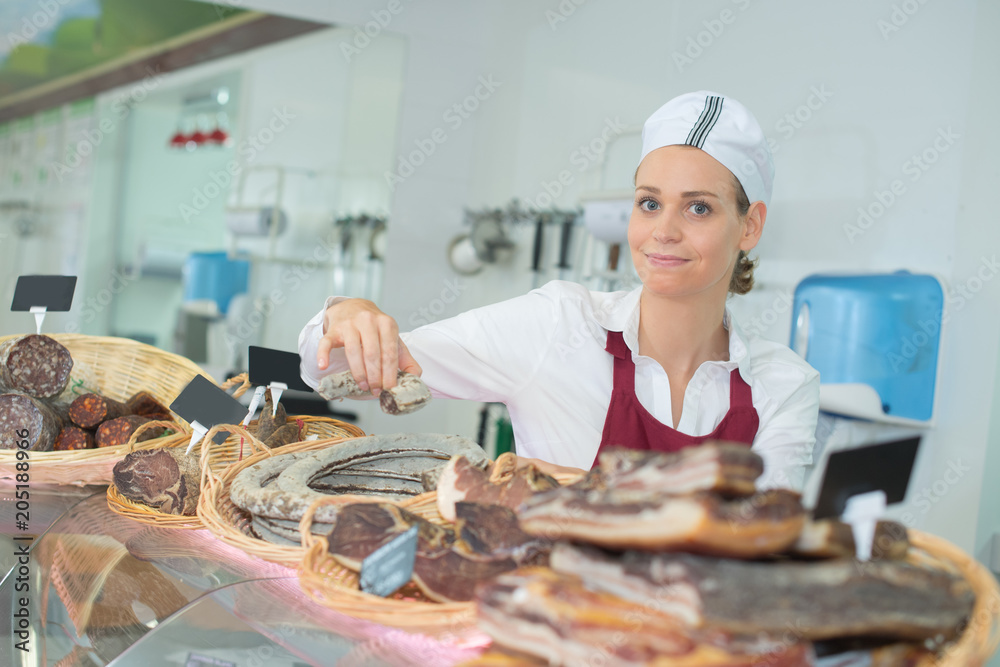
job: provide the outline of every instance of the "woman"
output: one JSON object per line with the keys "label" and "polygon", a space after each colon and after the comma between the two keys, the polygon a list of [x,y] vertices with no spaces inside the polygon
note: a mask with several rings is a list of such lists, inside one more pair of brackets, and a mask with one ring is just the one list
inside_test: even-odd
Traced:
{"label": "woman", "polygon": [[713,437],[750,444],[766,461],[759,487],[783,486],[801,489],[811,456],[818,413],[819,374],[784,345],[745,337],[726,308],[728,292],[745,293],[752,285],[753,264],[745,255],[757,245],[763,231],[773,178],[773,165],[765,136],[751,113],[734,99],[704,91],[676,97],[646,120],[627,240],[642,286],[630,292],[595,293],[578,284],[556,280],[528,294],[400,334],[396,322],[366,299],[328,299],[326,307],[305,326],[299,340],[303,379],[315,387],[324,374],[350,369],[360,385],[375,394],[394,385],[397,368],[421,375],[436,397],[506,403],[510,412],[518,454],[548,463],[545,469],[590,469],[600,448],[616,445],[672,451]]}

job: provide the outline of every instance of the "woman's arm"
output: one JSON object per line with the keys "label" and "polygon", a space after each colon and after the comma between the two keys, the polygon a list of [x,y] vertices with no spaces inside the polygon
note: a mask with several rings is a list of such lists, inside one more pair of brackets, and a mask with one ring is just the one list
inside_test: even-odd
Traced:
{"label": "woman's arm", "polygon": [[547,286],[523,296],[476,309],[399,334],[395,321],[368,301],[328,299],[329,308],[306,324],[299,337],[299,351],[302,358],[301,375],[314,388],[325,375],[350,369],[358,381],[361,373],[371,387],[392,387],[386,372],[390,368],[391,382],[395,383],[395,367],[391,363],[395,351],[399,362],[422,374],[422,378],[435,396],[480,401],[507,402],[531,380],[552,341],[552,333],[559,323],[561,301],[559,288]]}

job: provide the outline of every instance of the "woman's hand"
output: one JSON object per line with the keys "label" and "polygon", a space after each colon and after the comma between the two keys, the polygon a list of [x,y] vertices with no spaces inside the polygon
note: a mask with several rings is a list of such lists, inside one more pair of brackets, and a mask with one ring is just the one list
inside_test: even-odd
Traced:
{"label": "woman's hand", "polygon": [[349,299],[330,306],[324,316],[324,334],[319,343],[317,363],[321,371],[329,366],[329,356],[332,349],[342,347],[354,378],[360,388],[377,396],[381,389],[388,389],[396,386],[397,368],[419,376],[422,370],[399,337],[398,326],[394,319],[377,308],[376,304],[364,299]]}
{"label": "woman's hand", "polygon": [[517,468],[521,468],[529,465],[533,465],[540,471],[549,475],[570,475],[581,476],[587,472],[582,469],[571,467],[553,464],[540,459],[517,456]]}

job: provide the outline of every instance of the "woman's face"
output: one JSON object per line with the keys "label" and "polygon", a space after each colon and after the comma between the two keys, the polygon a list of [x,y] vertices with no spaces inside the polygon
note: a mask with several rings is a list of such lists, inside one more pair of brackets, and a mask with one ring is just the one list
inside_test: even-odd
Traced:
{"label": "woman's face", "polygon": [[634,264],[646,290],[664,296],[687,296],[708,292],[726,297],[738,251],[753,249],[759,238],[763,220],[756,226],[753,213],[744,221],[738,213],[732,174],[728,169],[705,152],[694,147],[675,145],[657,149],[649,153],[639,166],[636,177],[635,201],[628,228],[628,240]]}

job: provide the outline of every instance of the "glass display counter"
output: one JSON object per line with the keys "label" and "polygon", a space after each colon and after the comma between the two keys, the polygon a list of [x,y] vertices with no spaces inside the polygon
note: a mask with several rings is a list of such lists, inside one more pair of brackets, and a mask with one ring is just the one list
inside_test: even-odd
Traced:
{"label": "glass display counter", "polygon": [[[243,667],[317,665],[454,665],[480,653],[482,638],[412,634],[340,614],[313,602],[300,590],[295,570],[263,561],[219,541],[206,530],[181,530],[148,526],[114,514],[107,507],[104,488],[31,492],[32,531],[18,531],[5,510],[2,564],[5,575],[0,586],[0,605],[10,611],[11,624],[4,626],[0,665],[90,666],[113,665],[165,665]],[[17,548],[30,544],[27,572],[17,559]],[[13,495],[13,490],[0,488],[0,499]],[[34,534],[34,540],[15,540]],[[19,635],[19,624],[29,626]]]}

